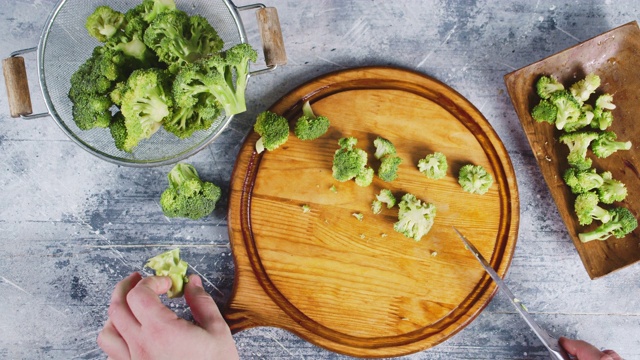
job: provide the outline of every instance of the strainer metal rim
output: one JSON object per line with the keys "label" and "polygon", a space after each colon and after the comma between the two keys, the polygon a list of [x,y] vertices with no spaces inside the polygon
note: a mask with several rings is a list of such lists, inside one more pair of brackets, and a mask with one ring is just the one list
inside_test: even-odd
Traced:
{"label": "strainer metal rim", "polygon": [[[153,167],[173,164],[194,155],[202,150],[214,141],[226,128],[235,116],[226,114],[217,130],[215,131],[198,146],[173,156],[157,160],[147,160],[125,159],[110,155],[91,147],[75,135],[64,123],[56,111],[50,97],[45,76],[44,61],[44,57],[47,40],[52,26],[60,10],[68,0],[60,0],[47,19],[42,31],[40,37],[36,51],[38,78],[42,95],[48,112],[53,120],[70,139],[84,150],[101,159],[114,164],[123,166],[140,168]],[[230,0],[219,0],[225,4],[229,11],[236,25],[240,38],[240,43],[247,43],[247,35],[238,10],[239,8]]]}

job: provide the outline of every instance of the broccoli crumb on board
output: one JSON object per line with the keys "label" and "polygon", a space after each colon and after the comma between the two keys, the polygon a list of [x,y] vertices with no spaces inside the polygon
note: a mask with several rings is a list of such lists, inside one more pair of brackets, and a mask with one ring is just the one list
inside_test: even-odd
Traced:
{"label": "broccoli crumb on board", "polygon": [[304,213],[309,213],[311,210],[310,206],[307,204],[303,204],[302,206],[301,204],[301,208],[303,212]]}
{"label": "broccoli crumb on board", "polygon": [[352,216],[356,218],[358,221],[362,221],[364,217],[365,216],[361,213],[352,213]]}
{"label": "broccoli crumb on board", "polygon": [[336,193],[338,192],[337,187],[336,189],[335,185],[332,185],[329,189],[331,192]]}

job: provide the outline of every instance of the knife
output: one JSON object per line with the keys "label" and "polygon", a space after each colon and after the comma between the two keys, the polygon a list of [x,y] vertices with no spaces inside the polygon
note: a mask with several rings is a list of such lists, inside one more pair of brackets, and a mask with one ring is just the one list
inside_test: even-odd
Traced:
{"label": "knife", "polygon": [[559,345],[558,340],[552,337],[542,328],[537,324],[524,305],[519,299],[514,296],[505,283],[486,260],[471,243],[468,239],[466,239],[454,226],[453,228],[465,244],[466,248],[469,249],[478,260],[486,271],[496,283],[501,290],[507,295],[519,314],[524,318],[527,323],[551,354],[552,359],[561,360],[571,360],[571,359],[564,349]]}

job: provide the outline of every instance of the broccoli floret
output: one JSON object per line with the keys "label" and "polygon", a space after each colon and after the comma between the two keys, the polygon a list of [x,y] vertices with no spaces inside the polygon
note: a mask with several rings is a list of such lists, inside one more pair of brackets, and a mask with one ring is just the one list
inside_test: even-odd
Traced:
{"label": "broccoli floret", "polygon": [[99,6],[94,11],[87,19],[85,23],[85,27],[90,35],[101,42],[105,42],[119,31],[123,25],[125,18],[124,14],[114,10],[108,6]]}
{"label": "broccoli floret", "polygon": [[616,140],[617,136],[614,132],[610,131],[606,131],[599,134],[592,144],[591,147],[592,152],[599,158],[605,158],[609,156],[619,150],[629,150],[632,145],[631,141],[621,142]]}
{"label": "broccoli floret", "polygon": [[180,259],[179,248],[174,249],[158,255],[148,260],[145,266],[154,270],[156,276],[167,276],[172,280],[172,285],[167,294],[168,298],[182,297],[184,284],[188,282],[188,279],[186,275],[188,264],[184,261]]}
{"label": "broccoli floret", "polygon": [[592,163],[591,159],[586,156],[590,143],[598,138],[598,134],[596,132],[586,131],[581,132],[563,133],[559,138],[560,142],[568,146],[569,152],[567,159],[570,165],[578,169],[589,169]]}
{"label": "broccoli floret", "polygon": [[546,122],[554,124],[556,120],[558,111],[557,107],[547,99],[543,99],[533,108],[531,114],[534,120],[538,122]]}
{"label": "broccoli floret", "polygon": [[434,222],[436,214],[436,207],[430,203],[424,203],[420,200],[416,198],[413,194],[407,193],[401,199],[399,203],[398,222],[394,223],[394,230],[408,237],[418,241],[429,232]]}
{"label": "broccoli floret", "polygon": [[112,114],[110,109],[112,105],[111,101],[107,96],[91,95],[81,96],[74,99],[72,109],[72,113],[74,121],[80,130],[88,130],[94,128],[104,128],[108,127],[112,120]]}
{"label": "broccoli floret", "polygon": [[376,159],[380,159],[387,155],[396,155],[396,149],[394,145],[390,141],[386,139],[381,137],[377,137],[373,143],[375,147],[376,151],[375,151],[374,155]]}
{"label": "broccoli floret", "polygon": [[223,42],[215,30],[204,17],[198,15],[190,16],[182,10],[160,12],[148,26],[143,37],[144,44],[154,51],[161,61],[169,65],[169,70],[174,73],[181,67],[202,58],[219,52],[223,46]]}
{"label": "broccoli floret", "polygon": [[579,120],[581,113],[581,106],[569,92],[565,90],[557,91],[551,94],[550,100],[557,108],[557,115],[555,123],[557,129],[562,130],[567,123],[580,121]]}
{"label": "broccoli floret", "polygon": [[163,127],[170,132],[182,139],[190,137],[194,132],[209,129],[215,120],[221,113],[221,107],[217,100],[211,94],[201,94],[197,99],[196,103],[189,107],[177,106],[173,113],[172,117],[163,123]]}
{"label": "broccoli floret", "polygon": [[482,194],[486,193],[493,183],[493,177],[482,165],[478,165],[466,164],[459,170],[458,181],[464,191],[476,194]]}
{"label": "broccoli floret", "polygon": [[597,174],[595,169],[580,170],[572,167],[567,169],[563,175],[564,180],[574,194],[581,194],[598,188],[603,185],[604,181],[601,175]]}
{"label": "broccoli floret", "polygon": [[612,112],[603,110],[603,109],[596,108],[594,111],[594,117],[590,124],[592,128],[601,130],[605,130],[610,127],[613,121],[613,116]]}
{"label": "broccoli floret", "polygon": [[634,216],[627,208],[618,207],[610,210],[611,216],[610,221],[601,225],[592,231],[578,234],[580,241],[584,243],[595,240],[600,240],[602,241],[607,239],[612,235],[618,238],[622,238],[636,229],[638,225],[637,219]]}
{"label": "broccoli floret", "polygon": [[443,153],[439,152],[435,152],[427,155],[425,158],[418,160],[418,170],[422,173],[428,177],[432,179],[440,179],[444,177],[448,168],[446,157]]}
{"label": "broccoli floret", "polygon": [[572,132],[577,131],[583,128],[589,126],[593,122],[594,116],[593,108],[588,104],[584,104],[581,109],[581,113],[578,121],[574,122],[568,122],[565,126],[563,130],[566,132]]}
{"label": "broccoli floret", "polygon": [[371,205],[371,209],[374,214],[378,214],[381,213],[383,204],[381,201],[377,200],[373,200]]}
{"label": "broccoli floret", "polygon": [[356,185],[363,187],[369,186],[372,183],[374,175],[374,170],[370,167],[366,166],[356,175],[355,180]]}
{"label": "broccoli floret", "polygon": [[399,167],[403,160],[399,157],[394,155],[386,155],[381,158],[381,162],[378,170],[378,174],[379,178],[386,182],[390,182],[396,179],[398,175],[398,171]]}
{"label": "broccoli floret", "polygon": [[368,155],[364,150],[354,147],[357,143],[357,139],[353,137],[339,139],[338,144],[339,142],[340,147],[334,154],[332,170],[332,175],[337,181],[344,182],[350,180],[358,176],[365,168],[367,164]]}
{"label": "broccoli floret", "polygon": [[392,192],[388,189],[382,189],[378,195],[376,195],[376,200],[386,204],[387,208],[392,208],[396,203],[396,199]]}
{"label": "broccoli floret", "polygon": [[289,125],[287,119],[279,115],[269,111],[264,111],[258,115],[254,127],[254,131],[256,132],[261,136],[256,143],[256,151],[260,153],[265,150],[272,151],[284,144],[288,140],[289,132]]}
{"label": "broccoli floret", "polygon": [[622,201],[626,198],[627,194],[627,189],[624,183],[621,182],[612,178],[612,173],[608,171],[601,173],[603,179],[603,183],[600,187],[596,188],[601,202],[607,204],[611,204],[617,201]]}
{"label": "broccoli floret", "polygon": [[536,85],[536,89],[538,94],[542,99],[546,99],[550,98],[551,94],[557,91],[564,90],[564,86],[552,75],[548,76],[541,76],[539,80],[537,81]]}
{"label": "broccoli floret", "polygon": [[165,71],[155,68],[135,70],[130,76],[127,81],[126,88],[122,95],[122,100],[121,111],[125,118],[125,125],[127,129],[127,143],[126,148],[132,149],[142,140],[151,137],[161,126],[164,121],[171,118],[173,110],[173,101],[168,88],[168,78]]}
{"label": "broccoli floret", "polygon": [[574,209],[579,221],[580,225],[590,225],[594,219],[605,223],[609,221],[611,217],[609,211],[599,206],[599,196],[593,190],[588,192],[582,193],[577,196],[574,203]]}
{"label": "broccoli floret", "polygon": [[598,75],[591,73],[585,76],[585,78],[571,85],[570,91],[574,98],[581,104],[588,100],[589,98],[601,84],[601,80]]}
{"label": "broccoli floret", "polygon": [[121,112],[117,112],[113,117],[112,121],[109,127],[111,135],[114,140],[116,148],[123,151],[129,152],[133,149],[128,148],[127,131],[125,123],[125,119]]}
{"label": "broccoli floret", "polygon": [[178,217],[196,220],[211,214],[221,196],[221,189],[213,183],[201,180],[196,170],[192,165],[184,163],[178,163],[168,174],[169,186],[161,195],[160,202],[163,212],[167,217]]}
{"label": "broccoli floret", "polygon": [[174,0],[143,0],[143,1],[138,10],[144,20],[148,23],[152,22],[158,15],[164,12],[170,12],[176,10],[176,6]]}
{"label": "broccoli floret", "polygon": [[324,116],[316,116],[313,111],[308,100],[302,105],[302,116],[298,119],[293,133],[301,140],[313,140],[318,138],[326,133],[330,125],[329,119]]}
{"label": "broccoli floret", "polygon": [[613,110],[617,107],[613,103],[613,95],[609,94],[604,94],[599,96],[596,100],[595,104],[596,108],[609,110]]}

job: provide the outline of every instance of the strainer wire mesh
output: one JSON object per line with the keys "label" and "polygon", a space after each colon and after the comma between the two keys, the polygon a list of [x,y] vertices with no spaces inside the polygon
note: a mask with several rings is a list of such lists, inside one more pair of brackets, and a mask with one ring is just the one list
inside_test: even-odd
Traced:
{"label": "strainer wire mesh", "polygon": [[[219,135],[227,124],[232,120],[232,116],[221,115],[208,130],[195,132],[192,136],[186,139],[180,139],[162,128],[149,139],[142,140],[131,154],[117,149],[111,136],[109,129],[98,128],[89,130],[82,130],[77,127],[72,116],[72,104],[67,95],[70,88],[70,78],[80,65],[88,59],[95,47],[102,44],[88,35],[84,26],[86,19],[97,6],[107,5],[123,13],[141,3],[141,0],[61,0],[51,14],[43,31],[38,48],[38,68],[40,84],[45,102],[50,114],[66,134],[81,147],[102,159],[121,165],[140,167],[156,166],[170,164],[189,157],[204,148]],[[216,30],[225,43],[225,49],[246,41],[246,35],[236,7],[228,0],[176,0],[176,7],[191,15],[198,14],[205,17]]]}

